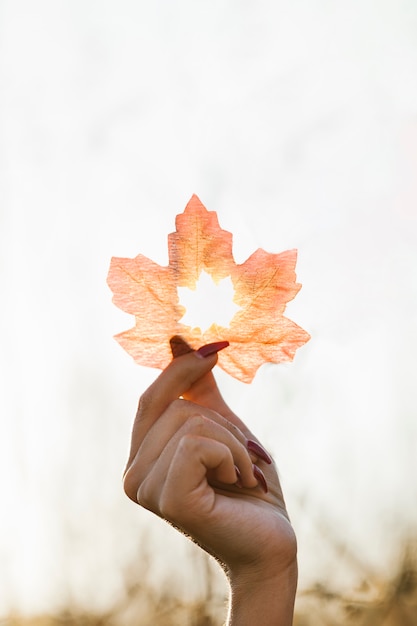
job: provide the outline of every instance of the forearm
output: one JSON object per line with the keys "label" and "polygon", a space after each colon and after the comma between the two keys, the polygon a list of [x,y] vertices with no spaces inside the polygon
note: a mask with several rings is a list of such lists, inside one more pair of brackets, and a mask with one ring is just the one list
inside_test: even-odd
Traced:
{"label": "forearm", "polygon": [[294,605],[297,583],[297,563],[295,559],[285,570],[267,579],[263,578],[261,571],[254,581],[252,576],[242,575],[235,578],[231,577],[230,582],[230,602],[227,626],[253,626],[257,624],[264,626],[291,626],[293,622]]}

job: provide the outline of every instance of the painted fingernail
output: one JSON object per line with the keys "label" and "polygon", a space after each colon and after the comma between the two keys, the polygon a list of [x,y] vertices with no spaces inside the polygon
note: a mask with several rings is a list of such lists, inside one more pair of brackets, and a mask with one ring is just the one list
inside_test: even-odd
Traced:
{"label": "painted fingernail", "polygon": [[229,346],[229,341],[219,341],[221,342],[216,342],[204,345],[197,350],[196,353],[199,357],[205,358],[216,353],[225,348]]}
{"label": "painted fingernail", "polygon": [[261,469],[255,465],[253,465],[253,472],[254,476],[257,480],[264,492],[266,493],[268,492],[268,488],[266,480],[264,475]]}
{"label": "painted fingernail", "polygon": [[256,442],[252,440],[248,440],[246,446],[247,444],[247,447],[248,451],[253,453],[268,464],[272,464],[272,459],[271,457],[261,445]]}
{"label": "painted fingernail", "polygon": [[238,487],[242,488],[243,484],[242,486],[241,477],[241,473],[238,467],[235,464],[235,470],[237,478],[236,482],[234,484]]}

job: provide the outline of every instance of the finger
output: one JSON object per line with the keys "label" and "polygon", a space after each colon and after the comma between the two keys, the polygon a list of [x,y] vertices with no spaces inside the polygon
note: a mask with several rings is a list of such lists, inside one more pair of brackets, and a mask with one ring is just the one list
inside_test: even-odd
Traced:
{"label": "finger", "polygon": [[[251,432],[229,407],[223,398],[218,387],[212,371],[211,370],[194,382],[183,394],[184,398],[202,406],[209,407],[224,416],[246,434],[247,437],[253,437]],[[177,335],[170,339],[171,349],[174,359],[185,354],[192,353],[193,349],[181,336]]]}
{"label": "finger", "polygon": [[[233,456],[235,464],[239,471],[240,485],[249,488],[256,486],[257,481],[253,471],[253,464],[246,443],[246,439],[240,432],[240,439],[229,428],[237,430],[219,415],[219,421],[210,417],[206,409],[206,414],[197,413],[198,407],[185,401],[178,400],[176,404],[184,404],[184,412],[179,411],[173,404],[158,421],[144,440],[140,449],[125,475],[124,486],[127,494],[131,499],[136,500],[138,490],[149,475],[154,472],[154,467],[157,466],[160,473],[160,483],[164,480],[173,455],[182,437],[190,435],[212,439],[228,446]],[[236,473],[233,483],[237,481]],[[157,498],[157,490],[153,496]],[[151,495],[147,500],[151,499]]]}
{"label": "finger", "polygon": [[[184,397],[203,406],[210,407],[222,414],[233,413],[227,405],[221,395],[214,377],[211,371],[210,371],[199,379],[184,393]],[[180,336],[177,335],[171,338],[170,343],[171,349],[174,359],[194,351],[192,347]]]}
{"label": "finger", "polygon": [[142,467],[153,463],[160,455],[161,451],[183,426],[186,422],[195,416],[200,415],[204,416],[207,420],[217,424],[222,428],[230,432],[237,440],[248,452],[253,454],[253,442],[248,441],[244,434],[233,424],[221,415],[210,409],[204,408],[183,399],[177,399],[169,405],[167,409],[163,414],[153,425],[151,429],[145,434],[133,463],[138,459]]}
{"label": "finger", "polygon": [[176,358],[183,355],[194,351],[194,349],[187,343],[185,339],[178,335],[174,335],[170,340],[170,345],[173,358]]}
{"label": "finger", "polygon": [[221,475],[225,484],[233,484],[236,480],[236,472],[231,451],[225,444],[189,433],[182,436],[180,440],[171,452],[168,464],[166,454],[162,456],[149,475],[139,488],[137,494],[137,500],[140,505],[175,524],[181,526],[187,515],[194,514],[197,509],[202,516],[208,513],[216,496],[213,488],[208,484],[207,473],[211,470],[217,471],[217,475]]}
{"label": "finger", "polygon": [[149,429],[172,402],[185,394],[188,389],[199,379],[212,369],[217,361],[217,354],[215,353],[203,358],[195,351],[173,360],[169,366],[162,372],[140,398],[138,409],[133,427],[130,454],[127,466],[132,462],[143,439]]}
{"label": "finger", "polygon": [[[169,519],[176,519],[180,515],[188,514],[195,515],[196,510],[200,516],[205,517],[211,513],[215,500],[215,492],[208,486],[207,475],[210,471],[220,483],[232,485],[236,480],[235,462],[229,447],[223,443],[212,439],[194,435],[189,435],[182,438],[175,452],[168,474],[160,502],[161,512]],[[191,458],[194,460],[191,472],[186,460]]]}
{"label": "finger", "polygon": [[[163,502],[164,494],[171,493],[172,498],[176,501],[181,510],[191,505],[191,500],[200,498],[202,494],[194,492],[199,488],[212,492],[225,494],[225,489],[231,494],[239,495],[251,493],[263,498],[263,492],[261,488],[251,491],[260,486],[254,473],[252,464],[245,450],[236,445],[236,441],[227,441],[227,434],[220,432],[213,436],[212,425],[209,425],[209,436],[205,436],[204,422],[199,422],[197,415],[190,426],[188,422],[176,440],[171,441],[154,465],[152,469],[139,486],[135,495],[139,504],[170,520]],[[207,451],[217,451],[218,457],[206,457]],[[242,484],[242,487],[235,487],[238,477]],[[174,470],[176,464],[180,470]]]}

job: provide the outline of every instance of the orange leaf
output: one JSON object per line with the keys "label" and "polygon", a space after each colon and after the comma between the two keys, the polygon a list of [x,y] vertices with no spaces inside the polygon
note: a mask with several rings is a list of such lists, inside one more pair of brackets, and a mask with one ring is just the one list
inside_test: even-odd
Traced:
{"label": "orange leaf", "polygon": [[[112,258],[107,281],[114,295],[113,302],[121,309],[135,316],[135,327],[116,336],[123,348],[140,364],[163,369],[171,359],[169,340],[173,335],[180,335],[194,348],[210,342],[228,340],[231,346],[219,353],[218,364],[227,372],[243,382],[251,382],[258,368],[265,362],[277,363],[294,359],[295,350],[309,340],[309,334],[283,315],[287,302],[294,298],[302,285],[296,283],[295,267],[297,255],[295,249],[275,255],[258,248],[242,265],[235,264],[232,252],[232,234],[220,228],[216,213],[208,211],[194,194],[181,215],[176,217],[176,232],[168,235],[169,267],[162,267],[140,254],[134,259]],[[178,287],[195,288],[202,271],[206,272],[217,282],[230,276],[235,291],[234,302],[240,307],[227,328],[214,323],[204,332],[181,323],[185,310],[179,303]]]}
{"label": "orange leaf", "polygon": [[234,265],[232,250],[232,234],[220,229],[216,213],[207,211],[195,194],[186,207],[183,214],[177,215],[176,224],[177,231],[168,235],[169,263],[176,273],[177,286],[184,286],[194,289],[202,270],[210,274],[216,282],[230,275]]}

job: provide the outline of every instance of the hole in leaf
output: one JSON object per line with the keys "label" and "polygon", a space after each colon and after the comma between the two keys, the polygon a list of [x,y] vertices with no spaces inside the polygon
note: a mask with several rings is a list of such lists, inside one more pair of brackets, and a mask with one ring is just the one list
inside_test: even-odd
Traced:
{"label": "hole in leaf", "polygon": [[216,283],[208,273],[202,271],[197,283],[195,291],[186,287],[178,287],[178,293],[181,305],[185,307],[186,311],[180,322],[193,328],[197,327],[204,333],[213,323],[227,328],[235,314],[241,308],[233,302],[234,290],[230,276]]}

